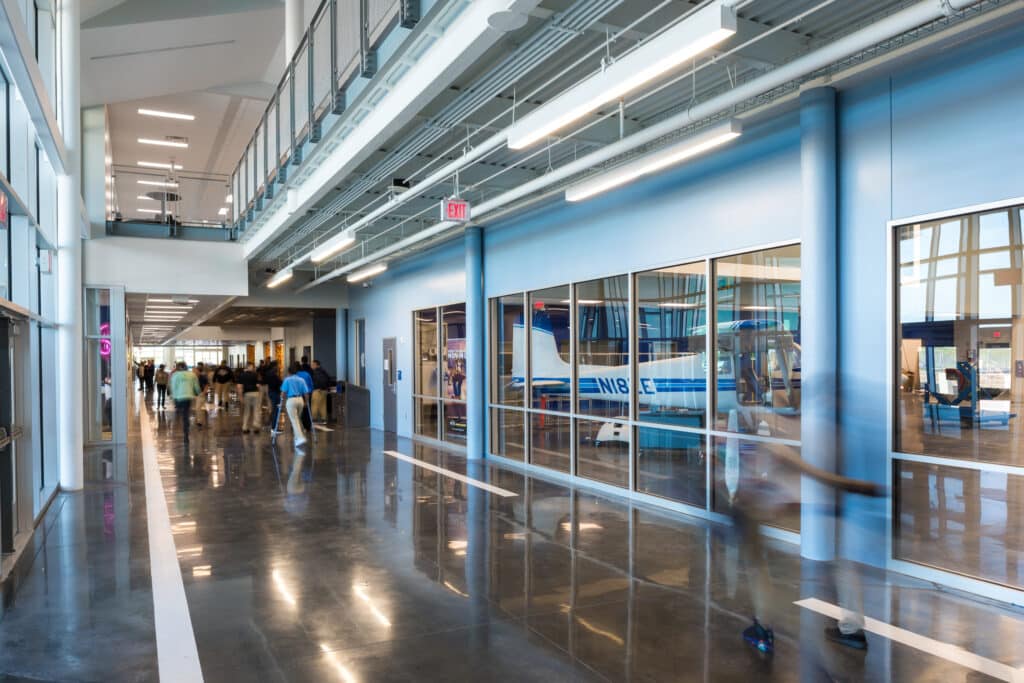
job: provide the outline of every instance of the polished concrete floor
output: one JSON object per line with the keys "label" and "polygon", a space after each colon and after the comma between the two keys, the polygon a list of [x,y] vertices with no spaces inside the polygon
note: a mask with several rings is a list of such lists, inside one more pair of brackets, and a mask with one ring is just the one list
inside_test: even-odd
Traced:
{"label": "polished concrete floor", "polygon": [[[830,574],[819,564],[800,561],[793,547],[780,542],[769,547],[778,651],[768,660],[757,655],[740,638],[752,612],[748,577],[735,536],[721,526],[641,507],[491,465],[468,464],[459,456],[370,430],[318,432],[316,442],[296,452],[285,434],[272,446],[268,433],[242,435],[236,409],[214,416],[185,449],[172,411],[148,413],[149,424],[203,678],[207,681],[697,681],[1000,681],[936,655],[870,633],[867,654],[841,648],[821,637],[827,619],[792,603],[807,596],[835,602]],[[0,623],[0,680],[155,681],[157,658],[138,433],[109,471],[124,472],[127,482],[92,482],[88,491],[59,499],[31,574]],[[951,593],[903,576],[864,572],[868,616],[1012,667],[1024,667],[1024,612]],[[389,449],[514,492],[506,498],[388,455]]]}

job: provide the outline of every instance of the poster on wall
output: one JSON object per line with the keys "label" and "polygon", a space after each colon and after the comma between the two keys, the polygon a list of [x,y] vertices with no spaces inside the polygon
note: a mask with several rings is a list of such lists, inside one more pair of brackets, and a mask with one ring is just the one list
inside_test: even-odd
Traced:
{"label": "poster on wall", "polygon": [[[445,398],[450,400],[465,401],[466,362],[466,344],[465,339],[448,338],[446,342],[445,351]],[[465,435],[466,431],[465,406],[458,404],[448,404],[445,408],[446,435]]]}

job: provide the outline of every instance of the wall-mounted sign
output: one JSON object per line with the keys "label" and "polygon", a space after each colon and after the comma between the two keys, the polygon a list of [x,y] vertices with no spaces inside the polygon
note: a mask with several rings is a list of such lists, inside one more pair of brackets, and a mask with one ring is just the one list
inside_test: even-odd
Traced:
{"label": "wall-mounted sign", "polygon": [[441,205],[441,221],[466,222],[470,220],[471,212],[471,207],[469,202],[464,199],[443,199]]}

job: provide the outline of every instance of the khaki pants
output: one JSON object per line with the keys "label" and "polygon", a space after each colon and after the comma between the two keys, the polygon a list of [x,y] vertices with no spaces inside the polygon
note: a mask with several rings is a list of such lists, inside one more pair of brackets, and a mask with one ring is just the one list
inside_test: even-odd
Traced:
{"label": "khaki pants", "polygon": [[226,407],[229,403],[230,397],[230,383],[220,383],[216,385],[216,398],[218,405],[222,404]]}
{"label": "khaki pants", "polygon": [[259,407],[262,410],[264,406],[272,407],[269,397],[268,393],[268,389],[266,385],[260,384],[262,385],[258,385],[260,398]]}
{"label": "khaki pants", "polygon": [[251,430],[255,431],[259,429],[260,425],[260,406],[261,396],[259,392],[245,392],[243,396],[244,411],[243,418],[243,431]]}
{"label": "khaki pants", "polygon": [[286,403],[286,409],[293,432],[295,445],[300,446],[306,443],[306,436],[302,424],[302,411],[305,410],[305,402],[303,397],[289,397]]}
{"label": "khaki pants", "polygon": [[204,391],[193,399],[193,411],[195,419],[195,424],[198,426],[202,426],[206,424],[206,419],[207,415],[206,408],[206,397]]}
{"label": "khaki pants", "polygon": [[315,389],[312,394],[312,404],[311,408],[312,414],[313,421],[327,421],[326,394],[326,390],[319,389]]}

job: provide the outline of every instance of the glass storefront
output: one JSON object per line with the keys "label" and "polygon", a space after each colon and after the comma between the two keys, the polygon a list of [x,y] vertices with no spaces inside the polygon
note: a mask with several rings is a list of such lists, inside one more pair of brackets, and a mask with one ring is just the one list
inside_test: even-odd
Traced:
{"label": "glass storefront", "polygon": [[715,512],[725,512],[741,487],[760,487],[759,478],[768,477],[787,504],[775,521],[780,528],[799,531],[799,478],[776,466],[777,453],[800,454],[800,246],[790,245],[497,297],[490,301],[491,385],[490,389],[491,453]]}
{"label": "glass storefront", "polygon": [[466,398],[467,379],[466,366],[466,315],[464,302],[447,306],[415,311],[413,315],[414,343],[414,428],[416,434],[459,444],[465,444],[467,423]]}
{"label": "glass storefront", "polygon": [[[1024,589],[1024,451],[1020,416],[1024,401],[1024,244],[1022,237],[1022,207],[1018,206],[899,226],[895,231],[896,279],[896,319],[894,403],[894,557]],[[935,464],[934,458],[949,459],[949,464]],[[914,456],[927,456],[928,462],[914,460]]]}
{"label": "glass storefront", "polygon": [[84,320],[85,328],[85,377],[86,411],[85,422],[86,440],[90,442],[110,441],[113,436],[112,406],[113,400],[112,370],[111,305],[111,290],[103,288],[86,288],[85,293]]}

